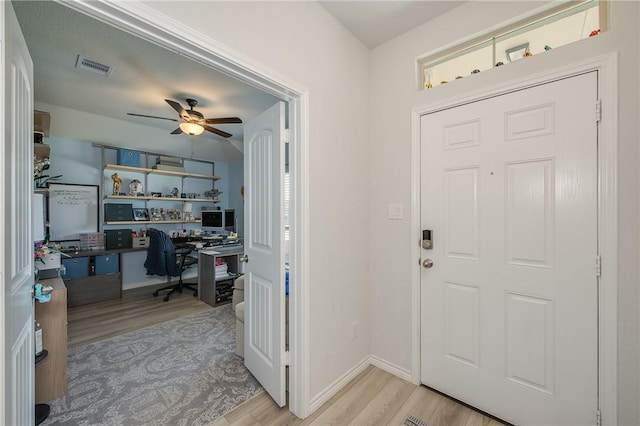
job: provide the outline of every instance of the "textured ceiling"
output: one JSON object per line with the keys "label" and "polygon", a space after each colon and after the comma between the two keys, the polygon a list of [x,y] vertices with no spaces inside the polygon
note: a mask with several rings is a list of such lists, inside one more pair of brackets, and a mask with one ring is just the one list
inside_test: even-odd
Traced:
{"label": "textured ceiling", "polygon": [[[128,116],[127,112],[178,119],[178,114],[165,102],[164,98],[178,101],[187,109],[186,98],[196,98],[200,104],[195,108],[207,117],[239,116],[246,123],[279,100],[275,97],[193,61],[51,1],[18,1],[13,3],[34,63],[35,101],[41,102],[164,129],[169,133],[178,126],[175,122]],[[74,68],[79,54],[98,62],[112,66],[113,70],[109,78]],[[243,128],[242,124],[224,124],[214,126],[232,134],[234,139],[243,141]],[[228,142],[206,131],[201,137]],[[176,138],[188,138],[184,134]]]}

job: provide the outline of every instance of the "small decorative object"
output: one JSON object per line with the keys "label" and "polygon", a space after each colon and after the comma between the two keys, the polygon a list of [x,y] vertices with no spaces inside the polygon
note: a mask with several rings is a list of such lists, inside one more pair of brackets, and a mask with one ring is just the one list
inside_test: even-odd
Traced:
{"label": "small decorative object", "polygon": [[177,187],[173,187],[175,188],[172,188],[171,192],[172,196],[177,198],[180,192],[179,191]]}
{"label": "small decorative object", "polygon": [[432,85],[430,81],[430,75],[428,74],[426,69],[424,69],[424,82],[425,89],[429,89],[432,88]]}
{"label": "small decorative object", "polygon": [[526,50],[523,55],[523,57],[528,57],[532,56],[532,53],[528,50]]}
{"label": "small decorative object", "polygon": [[471,73],[471,74],[475,74],[480,73],[480,70],[478,69],[474,69]]}
{"label": "small decorative object", "polygon": [[122,184],[122,180],[118,175],[117,173],[113,173],[111,176],[111,178],[113,181],[113,195],[118,195],[119,193],[120,185]]}
{"label": "small decorative object", "polygon": [[132,196],[144,195],[143,185],[142,184],[138,179],[133,179],[129,185],[129,195]]}
{"label": "small decorative object", "polygon": [[67,254],[61,251],[61,246],[58,244],[53,244],[49,245],[48,234],[45,240],[39,241],[34,242],[34,260],[43,264],[46,264],[47,258],[52,254],[65,257],[72,257]]}
{"label": "small decorative object", "polygon": [[186,193],[181,193],[180,196],[180,198],[187,198],[187,197]]}
{"label": "small decorative object", "polygon": [[63,175],[51,176],[47,175],[43,175],[43,171],[50,169],[50,162],[49,158],[37,159],[34,156],[34,182],[36,188],[43,188],[47,186],[48,181],[53,180],[59,179]]}
{"label": "small decorative object", "polygon": [[135,222],[136,221],[149,221],[149,213],[147,208],[133,208],[133,213]]}
{"label": "small decorative object", "polygon": [[151,196],[154,197],[162,197],[162,193],[160,192],[151,192]]}
{"label": "small decorative object", "polygon": [[497,67],[504,65],[504,63],[500,61],[501,62],[498,62],[494,65]]}
{"label": "small decorative object", "polygon": [[552,47],[548,45],[545,45],[544,48],[545,52],[546,51],[552,50]]}
{"label": "small decorative object", "polygon": [[204,194],[205,198],[217,198],[222,192],[216,189],[211,189],[213,190],[205,191]]}
{"label": "small decorative object", "polygon": [[600,34],[601,30],[599,29],[595,29],[597,30],[593,30],[589,35],[589,37],[592,37],[597,35]]}
{"label": "small decorative object", "polygon": [[193,204],[188,202],[185,202],[183,205],[183,215],[184,215],[183,219],[186,220],[190,220],[189,217],[190,216],[192,215],[193,208]]}
{"label": "small decorative object", "polygon": [[462,76],[457,76],[456,79],[461,79],[464,77]]}
{"label": "small decorative object", "polygon": [[441,84],[445,84],[449,81],[446,80],[443,80],[439,83]]}

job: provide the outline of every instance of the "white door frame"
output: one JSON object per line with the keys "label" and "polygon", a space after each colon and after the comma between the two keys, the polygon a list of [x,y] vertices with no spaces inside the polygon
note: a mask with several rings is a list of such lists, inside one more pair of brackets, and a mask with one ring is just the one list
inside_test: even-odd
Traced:
{"label": "white door frame", "polygon": [[412,109],[412,143],[411,228],[415,243],[411,245],[411,258],[416,260],[411,272],[412,316],[412,383],[420,384],[420,312],[421,272],[418,260],[422,256],[418,243],[420,232],[420,116],[445,109],[594,70],[598,71],[598,93],[602,108],[601,120],[598,127],[598,247],[603,263],[599,286],[599,337],[599,406],[604,424],[617,425],[617,363],[618,341],[617,335],[618,251],[618,182],[617,160],[618,156],[618,106],[617,52],[607,54],[484,89],[473,94],[456,97],[443,102],[428,104]]}
{"label": "white door frame", "polygon": [[307,88],[256,63],[223,45],[139,2],[75,1],[54,0],[61,4],[156,44],[177,52],[184,56],[274,95],[289,103],[290,159],[291,192],[293,201],[290,207],[290,296],[289,349],[290,355],[289,378],[289,410],[300,418],[308,417],[310,408],[309,395],[309,320],[308,279],[309,275],[308,216],[308,155],[309,125],[308,104],[309,92]]}

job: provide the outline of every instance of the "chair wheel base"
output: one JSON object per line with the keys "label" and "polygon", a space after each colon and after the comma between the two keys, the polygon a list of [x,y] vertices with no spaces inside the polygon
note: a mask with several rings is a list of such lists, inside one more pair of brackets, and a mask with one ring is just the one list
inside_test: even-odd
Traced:
{"label": "chair wheel base", "polygon": [[169,299],[169,295],[166,295],[163,299],[164,302],[167,302]]}
{"label": "chair wheel base", "polygon": [[153,294],[154,297],[157,297],[159,293],[158,291],[154,291]]}

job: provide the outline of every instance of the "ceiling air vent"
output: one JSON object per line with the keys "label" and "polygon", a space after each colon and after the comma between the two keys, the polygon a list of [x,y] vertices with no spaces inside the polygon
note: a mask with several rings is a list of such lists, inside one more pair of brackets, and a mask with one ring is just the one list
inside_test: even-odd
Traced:
{"label": "ceiling air vent", "polygon": [[94,73],[101,75],[105,77],[109,77],[112,71],[112,67],[87,58],[81,55],[78,55],[75,67],[78,69]]}

